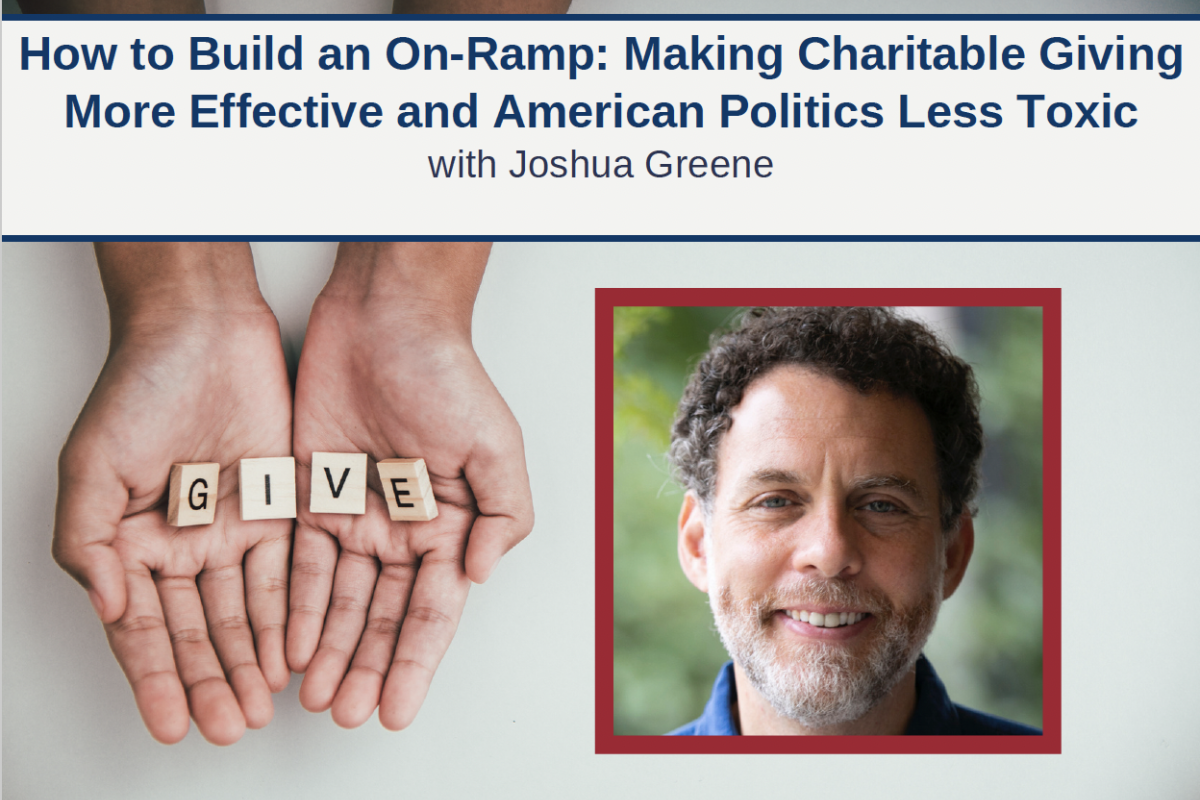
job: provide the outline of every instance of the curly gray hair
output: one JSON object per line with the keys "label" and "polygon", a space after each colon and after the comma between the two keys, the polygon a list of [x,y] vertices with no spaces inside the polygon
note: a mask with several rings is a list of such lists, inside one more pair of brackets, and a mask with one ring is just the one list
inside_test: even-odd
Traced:
{"label": "curly gray hair", "polygon": [[674,421],[669,456],[679,483],[697,494],[705,510],[710,509],[716,478],[717,447],[730,422],[730,413],[753,381],[781,364],[803,365],[866,394],[880,390],[916,400],[926,415],[933,431],[941,500],[940,522],[944,531],[954,531],[962,514],[974,512],[971,505],[979,485],[979,467],[983,446],[978,389],[971,367],[955,355],[922,323],[901,317],[890,309],[829,307],[809,308],[784,307],[748,309],[734,330],[714,333],[708,351],[691,376]]}

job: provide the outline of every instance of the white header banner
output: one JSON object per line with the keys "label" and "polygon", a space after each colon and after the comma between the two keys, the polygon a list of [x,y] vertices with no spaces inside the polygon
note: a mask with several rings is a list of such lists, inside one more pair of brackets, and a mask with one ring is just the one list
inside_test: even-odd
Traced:
{"label": "white header banner", "polygon": [[1194,187],[1200,184],[1198,85],[1190,60],[1200,47],[1200,21],[1101,18],[993,19],[585,18],[235,17],[137,19],[11,18],[3,24],[3,233],[18,236],[820,236],[1160,236],[1200,234]]}

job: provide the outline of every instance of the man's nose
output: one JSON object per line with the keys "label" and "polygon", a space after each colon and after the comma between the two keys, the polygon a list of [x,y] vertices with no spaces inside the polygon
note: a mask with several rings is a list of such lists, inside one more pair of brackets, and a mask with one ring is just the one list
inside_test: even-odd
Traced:
{"label": "man's nose", "polygon": [[792,556],[794,569],[802,573],[823,578],[848,577],[855,575],[862,569],[863,555],[860,545],[860,531],[851,513],[844,505],[832,501],[815,506],[798,521],[796,541]]}

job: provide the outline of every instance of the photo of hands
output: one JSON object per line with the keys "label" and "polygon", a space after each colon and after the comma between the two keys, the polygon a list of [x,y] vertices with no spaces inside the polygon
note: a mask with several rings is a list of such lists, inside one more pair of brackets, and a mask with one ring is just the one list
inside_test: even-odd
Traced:
{"label": "photo of hands", "polygon": [[[62,452],[54,545],[55,560],[86,588],[152,736],[166,743],[184,738],[191,718],[208,741],[229,745],[273,715],[271,695],[288,684],[289,670],[305,674],[299,701],[312,712],[329,710],[339,726],[357,727],[379,708],[382,725],[399,730],[412,722],[461,616],[471,580],[482,584],[498,562],[532,528],[532,507],[519,426],[480,364],[470,342],[471,314],[490,248],[485,244],[346,243],[339,248],[332,274],[313,307],[293,395],[275,317],[258,289],[250,247],[244,243],[99,243],[95,250],[110,310],[111,346],[104,368]],[[427,454],[431,482],[445,512],[429,522],[391,522],[376,480],[364,515],[312,514],[306,497],[314,452],[366,452],[374,463],[403,454]],[[247,519],[233,474],[238,460],[296,454],[301,492],[294,544],[292,519]],[[171,527],[162,508],[168,473],[176,462],[218,462],[223,468],[213,525]]]}

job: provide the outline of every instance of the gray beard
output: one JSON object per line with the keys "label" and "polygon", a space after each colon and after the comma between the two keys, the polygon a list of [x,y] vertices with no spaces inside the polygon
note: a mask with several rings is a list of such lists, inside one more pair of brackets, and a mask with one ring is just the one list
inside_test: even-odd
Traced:
{"label": "gray beard", "polygon": [[[804,581],[737,606],[728,585],[710,593],[710,602],[723,645],[754,687],[779,715],[816,730],[860,719],[879,704],[914,666],[933,628],[942,598],[942,587],[940,579],[929,597],[913,609],[898,613],[885,596],[860,590],[843,581]],[[765,633],[776,609],[800,605],[839,605],[868,611],[876,617],[869,650],[857,654],[839,643],[803,642],[787,649]]]}

